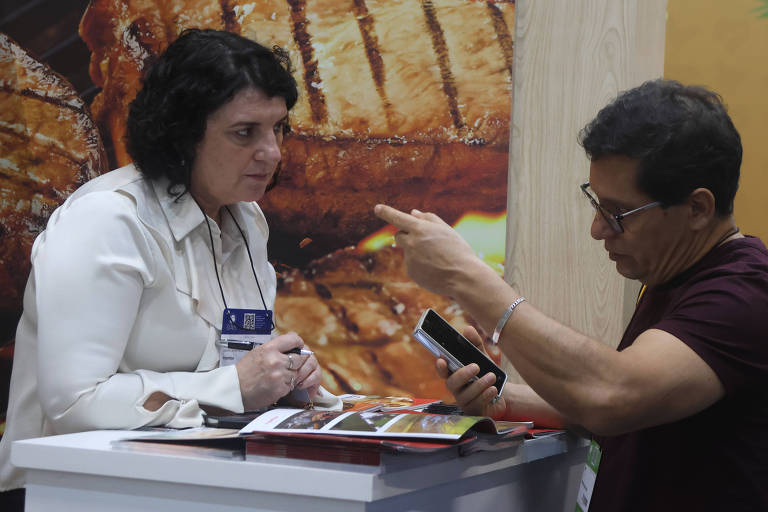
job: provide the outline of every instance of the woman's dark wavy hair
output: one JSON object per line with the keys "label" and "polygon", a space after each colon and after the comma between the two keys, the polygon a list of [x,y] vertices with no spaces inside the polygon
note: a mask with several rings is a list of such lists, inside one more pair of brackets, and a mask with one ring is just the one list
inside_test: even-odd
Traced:
{"label": "woman's dark wavy hair", "polygon": [[683,203],[696,188],[707,188],[714,194],[717,214],[725,217],[733,212],[733,204],[738,185],[742,155],[741,139],[719,95],[701,86],[686,86],[672,80],[654,80],[622,93],[599,113],[579,134],[579,141],[592,161],[608,155],[622,155],[639,161],[637,184],[640,190],[666,207]]}
{"label": "woman's dark wavy hair", "polygon": [[[228,102],[242,89],[252,87],[262,90],[270,97],[284,97],[288,111],[295,105],[298,95],[297,85],[291,73],[290,62],[285,52],[276,46],[271,50],[253,41],[229,32],[213,30],[187,29],[145,70],[142,88],[130,105],[127,123],[127,150],[139,170],[150,179],[166,178],[170,180],[169,193],[181,195],[189,189],[191,170],[196,157],[196,148],[203,138],[208,117]],[[267,191],[275,184],[274,179]]]}

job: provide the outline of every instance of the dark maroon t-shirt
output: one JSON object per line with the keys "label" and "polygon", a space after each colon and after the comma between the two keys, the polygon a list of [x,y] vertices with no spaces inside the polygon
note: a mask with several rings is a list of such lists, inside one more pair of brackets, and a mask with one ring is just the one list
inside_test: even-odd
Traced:
{"label": "dark maroon t-shirt", "polygon": [[646,291],[641,300],[618,348],[624,350],[643,332],[652,328],[663,330],[680,339],[696,352],[716,373],[725,388],[725,396],[707,409],[680,421],[613,437],[595,437],[603,451],[589,512],[640,511],[768,511],[768,250],[758,238],[744,237],[716,247],[693,266],[663,285]]}

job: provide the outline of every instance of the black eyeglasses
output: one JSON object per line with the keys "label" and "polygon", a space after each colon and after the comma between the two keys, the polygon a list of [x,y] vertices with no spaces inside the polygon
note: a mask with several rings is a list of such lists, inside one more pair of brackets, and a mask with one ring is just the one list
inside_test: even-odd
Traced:
{"label": "black eyeglasses", "polygon": [[590,202],[593,207],[602,217],[616,233],[623,233],[624,231],[621,221],[628,216],[657,206],[661,206],[661,202],[655,201],[621,214],[614,214],[603,207],[588,190],[590,184],[588,181],[580,186],[581,189]]}

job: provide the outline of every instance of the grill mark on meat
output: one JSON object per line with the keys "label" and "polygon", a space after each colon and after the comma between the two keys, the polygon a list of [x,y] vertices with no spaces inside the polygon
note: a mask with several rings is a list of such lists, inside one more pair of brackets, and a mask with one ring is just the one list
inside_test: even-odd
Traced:
{"label": "grill mark on meat", "polygon": [[220,5],[222,12],[221,17],[226,31],[240,33],[240,25],[236,18],[235,12],[230,0],[220,0]]}
{"label": "grill mark on meat", "polygon": [[12,175],[0,171],[0,181],[7,181],[11,182],[16,186],[22,187],[30,192],[29,196],[39,195],[40,196],[47,200],[54,200],[63,201],[71,191],[62,192],[54,188],[53,186],[36,181],[26,176]]}
{"label": "grill mark on meat", "polygon": [[323,283],[313,282],[317,294],[321,297],[325,299],[332,299],[332,294],[328,287],[322,284]]}
{"label": "grill mark on meat", "polygon": [[25,88],[20,90],[12,88],[5,84],[0,85],[0,91],[13,95],[21,96],[39,101],[45,102],[80,114],[86,114],[83,108],[71,104],[71,103],[59,98],[43,95],[29,88]]}
{"label": "grill mark on meat", "polygon": [[493,25],[504,59],[510,78],[513,76],[513,56],[514,42],[512,36],[501,11],[492,1],[488,1],[487,4]]}
{"label": "grill mark on meat", "polygon": [[[436,147],[449,144],[451,142],[437,137],[422,136],[420,139],[413,137],[410,138],[401,136],[385,137],[366,136],[362,133],[351,135],[342,133],[333,136],[332,143],[336,145],[344,143],[352,143],[356,146],[363,145],[375,146],[379,145],[396,146],[402,146],[408,144],[413,145],[420,144],[425,146]],[[301,141],[303,143],[317,143],[318,139],[317,135],[309,134],[305,133],[291,132],[291,140]],[[471,146],[487,146],[491,144],[486,139],[472,139]],[[506,147],[506,139],[503,146]]]}
{"label": "grill mark on meat", "polygon": [[444,33],[437,17],[434,5],[431,0],[422,0],[422,10],[424,13],[427,27],[431,36],[433,49],[436,55],[440,71],[442,83],[442,89],[447,100],[452,121],[455,127],[460,133],[464,131],[466,125],[459,110],[457,96],[457,91],[455,83],[455,79],[451,70],[451,65]]}
{"label": "grill mark on meat", "polygon": [[369,353],[371,357],[373,362],[377,368],[380,372],[386,383],[392,384],[394,380],[392,372],[390,372],[381,364],[375,351],[369,349]]}
{"label": "grill mark on meat", "polygon": [[354,389],[347,379],[341,374],[330,367],[326,365],[325,371],[329,372],[338,385],[341,390],[345,393],[356,393],[359,391]]}
{"label": "grill mark on meat", "polygon": [[290,7],[291,17],[291,28],[293,37],[299,48],[304,68],[304,83],[308,96],[312,119],[316,123],[325,123],[327,119],[327,107],[322,85],[322,81],[318,69],[318,64],[307,28],[310,22],[305,13],[305,0],[287,0]]}
{"label": "grill mark on meat", "polygon": [[342,305],[337,303],[329,303],[328,306],[331,311],[334,315],[349,333],[354,333],[356,336],[359,332],[359,326],[355,323],[347,316],[347,312],[346,308]]}
{"label": "grill mark on meat", "polygon": [[27,134],[22,134],[16,131],[0,125],[0,133],[11,135],[18,138],[26,144],[34,144],[44,148],[45,152],[56,154],[69,161],[79,166],[82,170],[83,166],[87,166],[89,162],[88,159],[78,159],[62,150],[53,144],[41,144]]}
{"label": "grill mark on meat", "polygon": [[374,21],[373,17],[368,10],[365,0],[353,0],[353,9],[363,41],[368,62],[377,92],[383,105],[388,128],[392,129],[393,125],[392,112],[392,106],[385,89],[386,75],[383,60],[380,53],[378,37],[375,31]]}
{"label": "grill mark on meat", "polygon": [[[86,157],[81,159],[72,155],[53,143],[45,144],[25,133],[24,134],[0,125],[0,132],[8,134],[19,138],[27,144],[31,143],[43,147],[46,151],[59,155],[77,165],[83,177],[80,181],[82,183],[102,172],[103,161],[100,154],[91,155],[94,163],[94,171],[89,168],[90,159]],[[44,102],[62,109],[70,110],[80,116],[91,117],[88,111],[82,106],[74,105],[70,102],[56,97],[46,96],[28,88],[17,90],[5,85],[0,85],[0,91],[13,95],[20,96],[34,100]],[[100,145],[100,141],[95,133],[90,133],[84,137],[90,147]]]}
{"label": "grill mark on meat", "polygon": [[370,290],[377,293],[381,292],[383,287],[381,282],[357,280],[359,281],[352,281],[336,282],[331,285],[335,288],[339,288],[344,287],[356,289],[363,289]]}

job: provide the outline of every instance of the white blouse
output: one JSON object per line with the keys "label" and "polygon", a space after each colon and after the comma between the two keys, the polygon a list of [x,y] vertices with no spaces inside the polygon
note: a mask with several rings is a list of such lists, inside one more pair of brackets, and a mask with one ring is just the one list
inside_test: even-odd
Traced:
{"label": "white blouse", "polygon": [[[215,273],[209,233],[200,209],[187,193],[178,202],[167,193],[167,182],[147,181],[131,164],[86,183],[52,214],[45,231],[36,239],[32,251],[32,269],[24,296],[24,310],[17,332],[6,430],[0,445],[0,491],[24,485],[23,473],[9,463],[11,442],[20,439],[95,429],[131,429],[145,425],[198,426],[202,423],[201,405],[210,405],[236,412],[244,411],[235,366],[219,367],[215,342],[219,337],[224,306]],[[229,215],[224,214],[221,229],[209,218],[221,283],[229,308],[264,308],[241,235]],[[248,240],[266,307],[272,310],[276,291],[276,274],[267,260],[268,227],[262,212],[255,203],[240,203],[229,207]],[[144,409],[143,403],[156,391],[174,397],[155,412]]]}

